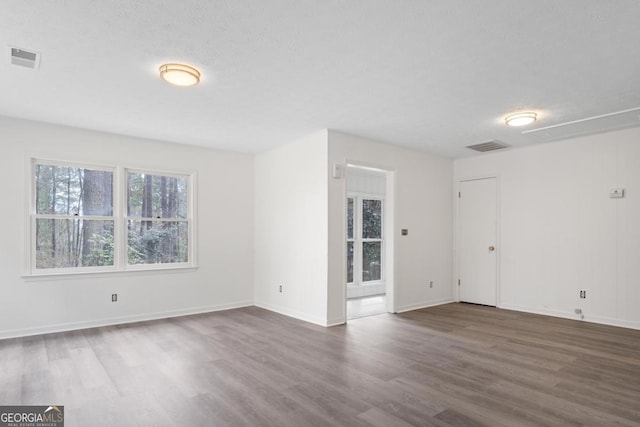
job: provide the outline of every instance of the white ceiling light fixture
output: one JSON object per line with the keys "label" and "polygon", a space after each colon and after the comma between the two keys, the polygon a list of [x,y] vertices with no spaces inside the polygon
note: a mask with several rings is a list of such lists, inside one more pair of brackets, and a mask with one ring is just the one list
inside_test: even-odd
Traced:
{"label": "white ceiling light fixture", "polygon": [[537,120],[537,114],[534,112],[520,112],[522,113],[517,113],[509,115],[505,117],[505,121],[506,125],[515,127],[524,126],[532,123]]}
{"label": "white ceiling light fixture", "polygon": [[171,63],[160,66],[159,70],[161,78],[165,81],[173,85],[180,86],[193,86],[199,83],[201,74],[196,68],[188,65],[175,63]]}

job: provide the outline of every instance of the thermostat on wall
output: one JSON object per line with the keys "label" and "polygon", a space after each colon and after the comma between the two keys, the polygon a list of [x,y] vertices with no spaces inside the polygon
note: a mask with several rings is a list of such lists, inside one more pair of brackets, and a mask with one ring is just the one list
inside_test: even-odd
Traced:
{"label": "thermostat on wall", "polygon": [[609,192],[609,197],[612,198],[623,198],[624,196],[624,188],[611,188]]}

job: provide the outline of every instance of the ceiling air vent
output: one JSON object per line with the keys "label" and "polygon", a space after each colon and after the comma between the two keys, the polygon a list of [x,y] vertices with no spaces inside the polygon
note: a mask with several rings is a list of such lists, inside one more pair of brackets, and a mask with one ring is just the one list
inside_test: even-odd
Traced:
{"label": "ceiling air vent", "polygon": [[40,54],[36,52],[26,50],[19,48],[11,47],[10,52],[11,64],[28,68],[33,69],[37,69],[39,65],[40,59]]}
{"label": "ceiling air vent", "polygon": [[465,147],[479,152],[485,152],[498,150],[503,149],[510,147],[509,145],[502,142],[495,140],[493,140],[488,142],[472,145]]}

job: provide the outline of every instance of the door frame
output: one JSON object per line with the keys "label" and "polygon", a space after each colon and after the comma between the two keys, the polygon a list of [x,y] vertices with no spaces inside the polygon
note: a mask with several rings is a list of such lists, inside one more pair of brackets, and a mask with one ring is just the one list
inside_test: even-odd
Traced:
{"label": "door frame", "polygon": [[454,294],[454,298],[456,302],[460,302],[460,295],[458,282],[460,275],[460,254],[459,250],[460,244],[460,235],[459,231],[460,221],[460,199],[458,195],[461,190],[461,183],[486,179],[495,179],[496,189],[496,244],[497,248],[496,259],[496,308],[501,308],[502,304],[501,291],[501,254],[502,250],[501,239],[500,193],[501,194],[500,188],[501,183],[499,174],[484,174],[456,178],[456,187],[454,195],[455,214],[454,235],[454,276],[453,280]]}
{"label": "door frame", "polygon": [[[395,293],[397,292],[395,279],[396,263],[395,251],[396,243],[395,225],[396,207],[395,201],[396,181],[396,173],[395,169],[382,165],[346,159],[345,163],[343,192],[342,196],[343,204],[343,227],[342,238],[346,243],[346,217],[347,205],[346,201],[348,196],[347,187],[347,170],[349,167],[365,169],[372,169],[385,174],[385,182],[386,186],[383,207],[383,231],[385,241],[383,259],[385,259],[384,274],[386,293],[386,312],[391,313],[397,313]],[[343,244],[342,269],[343,282],[342,289],[343,316],[345,323],[348,322],[347,315],[347,290],[346,283],[347,275],[346,252],[346,244]]]}

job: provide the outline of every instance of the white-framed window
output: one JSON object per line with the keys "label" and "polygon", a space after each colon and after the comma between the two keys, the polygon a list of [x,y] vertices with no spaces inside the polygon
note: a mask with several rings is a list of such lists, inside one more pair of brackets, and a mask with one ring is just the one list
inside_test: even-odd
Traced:
{"label": "white-framed window", "polygon": [[194,267],[193,197],[194,174],[175,173],[82,164],[36,159],[32,159],[30,208],[29,275],[40,275]]}
{"label": "white-framed window", "polygon": [[378,197],[358,195],[348,195],[347,201],[347,283],[357,285],[379,282],[384,280],[384,264],[383,260],[384,246],[383,223],[383,199]]}

